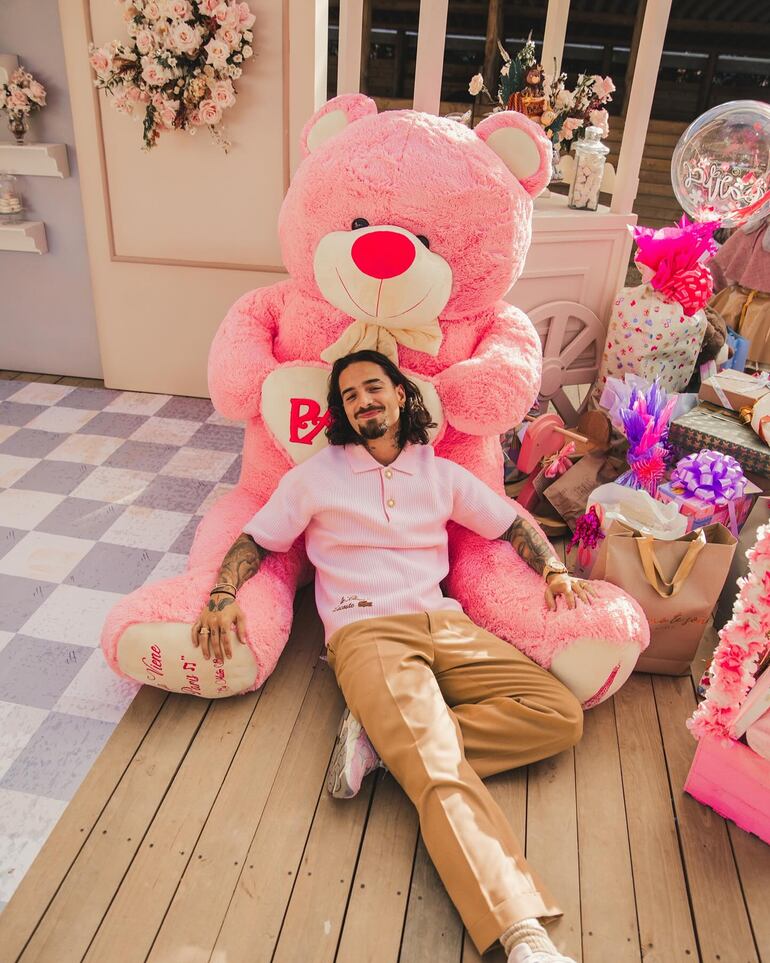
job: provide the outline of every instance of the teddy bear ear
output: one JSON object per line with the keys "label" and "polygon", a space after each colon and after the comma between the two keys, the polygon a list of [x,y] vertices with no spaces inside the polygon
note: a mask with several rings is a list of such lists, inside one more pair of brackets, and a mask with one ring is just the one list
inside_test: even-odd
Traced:
{"label": "teddy bear ear", "polygon": [[551,167],[552,145],[543,132],[541,126],[517,111],[505,110],[491,114],[474,128],[475,133],[495,152],[531,197],[537,196],[551,179]]}
{"label": "teddy bear ear", "polygon": [[315,151],[325,142],[339,133],[352,122],[377,113],[377,106],[373,100],[361,94],[343,94],[330,100],[319,109],[304,126],[301,136],[301,145],[304,157]]}

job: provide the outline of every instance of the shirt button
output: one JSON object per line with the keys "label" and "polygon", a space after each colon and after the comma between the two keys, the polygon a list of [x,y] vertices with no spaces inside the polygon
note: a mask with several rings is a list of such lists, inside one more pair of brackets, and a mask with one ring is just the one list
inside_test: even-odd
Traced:
{"label": "shirt button", "polygon": [[387,500],[387,506],[391,508],[395,506],[395,500],[391,498]]}
{"label": "shirt button", "polygon": [[392,470],[388,469],[384,472],[385,477],[389,479],[391,478],[393,474]]}

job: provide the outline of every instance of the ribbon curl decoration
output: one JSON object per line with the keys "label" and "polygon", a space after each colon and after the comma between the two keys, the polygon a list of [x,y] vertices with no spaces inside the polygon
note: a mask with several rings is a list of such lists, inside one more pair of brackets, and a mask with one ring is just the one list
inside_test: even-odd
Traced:
{"label": "ribbon curl decoration", "polygon": [[575,453],[575,444],[569,441],[559,452],[547,457],[543,459],[544,475],[550,479],[554,479],[565,473],[573,464],[568,457]]}

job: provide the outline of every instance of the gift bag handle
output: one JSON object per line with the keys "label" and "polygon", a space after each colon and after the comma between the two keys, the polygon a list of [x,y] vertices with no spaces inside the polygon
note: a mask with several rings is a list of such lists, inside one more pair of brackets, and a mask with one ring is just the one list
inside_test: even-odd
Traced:
{"label": "gift bag handle", "polygon": [[646,578],[651,587],[663,598],[669,598],[675,596],[680,590],[689,576],[694,566],[698,556],[706,544],[705,532],[700,528],[696,539],[691,541],[688,548],[671,581],[666,580],[654,552],[654,538],[650,536],[644,536],[635,538]]}

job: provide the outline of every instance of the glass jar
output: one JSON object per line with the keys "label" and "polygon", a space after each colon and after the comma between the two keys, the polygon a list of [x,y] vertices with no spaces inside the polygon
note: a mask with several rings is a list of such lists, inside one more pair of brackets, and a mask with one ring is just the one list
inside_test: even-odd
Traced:
{"label": "glass jar", "polygon": [[23,204],[17,178],[13,175],[6,173],[0,173],[0,223],[14,223],[22,220],[24,215]]}
{"label": "glass jar", "polygon": [[607,155],[610,149],[601,142],[602,129],[595,126],[588,126],[585,135],[575,146],[575,158],[574,173],[568,196],[568,206],[573,209],[586,210],[597,210],[601,183]]}

